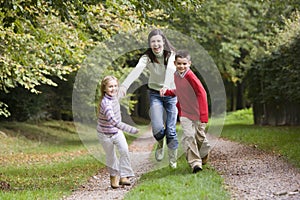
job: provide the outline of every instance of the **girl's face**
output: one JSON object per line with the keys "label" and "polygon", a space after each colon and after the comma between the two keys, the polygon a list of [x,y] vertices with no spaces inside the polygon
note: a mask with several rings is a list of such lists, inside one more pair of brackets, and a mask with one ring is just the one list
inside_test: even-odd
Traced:
{"label": "girl's face", "polygon": [[191,61],[186,58],[182,58],[178,57],[174,62],[175,66],[176,66],[176,70],[181,74],[185,72],[190,66],[191,65]]}
{"label": "girl's face", "polygon": [[155,54],[158,54],[162,52],[164,48],[164,43],[163,39],[161,35],[155,35],[151,37],[149,43],[150,41],[150,47]]}
{"label": "girl's face", "polygon": [[104,90],[107,95],[112,96],[112,97],[117,95],[118,91],[118,82],[115,80],[112,80],[108,81],[108,82],[105,87],[105,90]]}

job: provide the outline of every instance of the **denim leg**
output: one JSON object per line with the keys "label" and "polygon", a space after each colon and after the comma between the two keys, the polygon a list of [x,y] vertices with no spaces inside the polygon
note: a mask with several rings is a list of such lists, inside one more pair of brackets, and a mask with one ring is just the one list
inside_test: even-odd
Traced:
{"label": "denim leg", "polygon": [[166,126],[165,133],[166,135],[168,148],[173,150],[178,148],[178,141],[176,132],[176,128],[177,116],[178,113],[176,105],[177,101],[177,97],[163,97],[164,99],[164,107],[166,111],[167,118],[166,119]]}
{"label": "denim leg", "polygon": [[164,110],[163,103],[159,94],[150,91],[149,93],[150,101],[150,115],[152,130],[154,138],[158,141],[159,141],[163,139],[165,135],[164,116]]}

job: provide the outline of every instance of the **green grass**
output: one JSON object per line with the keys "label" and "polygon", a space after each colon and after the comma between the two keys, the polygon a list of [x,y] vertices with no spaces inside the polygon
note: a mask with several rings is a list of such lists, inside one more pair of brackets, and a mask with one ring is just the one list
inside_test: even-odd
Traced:
{"label": "green grass", "polygon": [[233,113],[229,113],[226,118],[225,125],[222,132],[221,137],[227,138],[231,140],[243,143],[249,145],[254,145],[258,148],[272,153],[279,154],[283,156],[291,163],[300,168],[300,126],[263,126],[253,125],[253,118],[251,109],[245,109]]}
{"label": "green grass", "polygon": [[10,185],[10,190],[0,190],[0,199],[59,199],[64,195],[68,195],[74,189],[88,180],[93,175],[97,173],[99,169],[105,166],[89,154],[81,142],[72,123],[59,121],[48,121],[36,124],[9,122],[1,122],[0,127],[1,134],[0,137],[0,144],[1,148],[0,155],[0,181],[4,181]]}
{"label": "green grass", "polygon": [[1,175],[1,180],[7,182],[11,185],[11,191],[4,191],[0,192],[0,199],[58,199],[65,195],[70,194],[72,189],[76,189],[80,185],[87,181],[86,180],[97,172],[99,168],[104,167],[100,163],[90,156],[82,156],[74,159],[73,161],[71,158],[69,162],[65,162],[51,163],[47,165],[36,165],[16,167],[11,166],[7,167],[1,167],[1,171],[5,171],[5,175]]}
{"label": "green grass", "polygon": [[187,199],[204,199],[223,200],[230,199],[229,195],[223,187],[223,179],[208,165],[204,166],[203,171],[196,174],[192,174],[190,168],[187,164],[185,159],[183,155],[178,161],[178,168],[174,170],[168,167],[167,167],[142,175],[138,185],[128,193],[126,195],[124,199],[126,200],[135,199],[143,199],[147,200],[158,199],[166,200]]}

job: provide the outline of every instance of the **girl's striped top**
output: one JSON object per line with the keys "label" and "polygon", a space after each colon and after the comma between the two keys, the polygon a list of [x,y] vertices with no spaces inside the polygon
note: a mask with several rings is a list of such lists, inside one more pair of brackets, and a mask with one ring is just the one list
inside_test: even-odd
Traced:
{"label": "girl's striped top", "polygon": [[128,132],[134,134],[138,132],[138,130],[134,127],[127,124],[121,121],[122,120],[121,118],[120,105],[117,97],[112,97],[106,94],[105,94],[101,102],[100,107],[99,117],[98,118],[97,131],[101,133],[108,134],[117,134],[119,129],[125,132]]}

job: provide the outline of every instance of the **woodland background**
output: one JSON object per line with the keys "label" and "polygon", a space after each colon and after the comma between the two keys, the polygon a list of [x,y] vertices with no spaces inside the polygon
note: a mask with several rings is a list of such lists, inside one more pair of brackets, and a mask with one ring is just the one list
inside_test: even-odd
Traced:
{"label": "woodland background", "polygon": [[[152,26],[171,29],[181,32],[192,38],[204,47],[215,62],[221,74],[226,89],[227,101],[227,111],[233,111],[249,107],[253,107],[254,123],[262,125],[300,125],[300,15],[299,10],[300,4],[299,0],[257,0],[253,1],[231,0],[203,0],[199,1],[191,0],[172,1],[158,0],[143,1],[129,0],[110,0],[106,1],[92,0],[0,0],[0,120],[5,121],[18,121],[52,119],[61,120],[72,120],[72,90],[75,77],[87,55],[102,42],[117,34]],[[126,55],[126,59],[118,59],[111,72],[117,76],[123,71],[134,67],[139,57],[136,51]],[[143,110],[145,106],[139,101],[133,114],[139,117],[147,117]]]}

